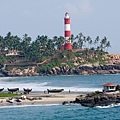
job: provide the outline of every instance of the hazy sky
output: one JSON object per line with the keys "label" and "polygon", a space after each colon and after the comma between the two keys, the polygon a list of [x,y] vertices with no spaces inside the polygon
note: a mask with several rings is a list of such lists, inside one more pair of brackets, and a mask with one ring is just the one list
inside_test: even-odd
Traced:
{"label": "hazy sky", "polygon": [[105,35],[109,41],[110,41],[112,46],[109,50],[110,53],[120,53],[120,0],[0,0],[0,35],[4,36],[10,31],[13,35],[17,35],[21,37],[26,33],[34,40],[37,36],[38,35],[46,35],[51,38],[56,35],[59,36],[64,36],[64,28],[63,21],[64,15],[66,11],[70,13],[69,14],[71,18],[71,30],[74,35],[76,35],[81,32],[86,36],[89,36],[94,40],[96,36],[100,36],[101,40]]}

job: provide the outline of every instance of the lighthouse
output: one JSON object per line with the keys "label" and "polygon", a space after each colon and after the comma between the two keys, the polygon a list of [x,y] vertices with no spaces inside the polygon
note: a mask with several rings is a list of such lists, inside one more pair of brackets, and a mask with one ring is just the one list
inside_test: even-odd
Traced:
{"label": "lighthouse", "polygon": [[64,34],[65,40],[64,49],[67,50],[72,50],[71,37],[71,33],[70,22],[70,18],[68,12],[65,13],[64,22]]}

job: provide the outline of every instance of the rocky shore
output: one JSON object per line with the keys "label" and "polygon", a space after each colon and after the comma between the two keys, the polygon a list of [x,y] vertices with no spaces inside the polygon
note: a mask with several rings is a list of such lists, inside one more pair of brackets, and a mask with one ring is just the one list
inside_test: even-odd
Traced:
{"label": "rocky shore", "polygon": [[72,69],[70,68],[68,67],[70,66],[60,67],[55,67],[50,71],[48,72],[50,73],[38,73],[35,71],[33,70],[36,68],[32,69],[34,68],[30,69],[30,68],[22,70],[14,68],[9,71],[3,70],[1,68],[0,72],[0,76],[2,77],[13,76],[44,76],[48,75],[46,76],[62,75],[86,75],[90,74],[88,75],[97,74],[115,74],[120,73],[120,65],[114,64],[113,65],[95,66],[85,65],[77,66],[77,67]]}
{"label": "rocky shore", "polygon": [[[0,66],[0,76],[2,77],[11,76],[9,77],[16,76],[46,76],[63,75],[86,75],[90,74],[88,75],[95,74],[115,74],[120,73],[120,57],[119,53],[118,55],[112,54],[114,55],[110,54],[112,55],[107,54],[104,59],[108,60],[109,59],[105,65],[101,65],[97,63],[92,64],[88,63],[90,64],[79,64],[81,63],[77,64],[75,60],[74,67],[71,68],[69,65],[65,65],[60,67],[56,66],[49,70],[50,71],[44,72],[39,72],[38,67],[35,63],[33,65],[32,63],[28,65],[29,66],[25,65],[27,64],[21,66],[18,64],[10,64],[8,65],[4,64],[4,66]],[[28,67],[25,68],[23,67],[26,66]],[[9,67],[9,69],[6,68]],[[39,67],[40,69],[40,66]]]}
{"label": "rocky shore", "polygon": [[75,99],[75,101],[71,101],[71,103],[75,103],[83,105],[81,106],[89,107],[104,106],[113,105],[111,104],[116,104],[120,103],[120,95],[119,91],[114,92],[112,93],[113,92],[108,93],[100,92],[90,93],[92,94],[87,94],[87,95],[83,97],[84,96],[81,96]]}
{"label": "rocky shore", "polygon": [[97,91],[95,92],[86,94],[82,94],[76,97],[74,101],[65,101],[62,103],[63,105],[68,104],[80,104],[82,106],[87,107],[91,107],[104,106],[102,107],[112,105],[116,105],[120,103],[120,91],[108,92],[101,92]]}

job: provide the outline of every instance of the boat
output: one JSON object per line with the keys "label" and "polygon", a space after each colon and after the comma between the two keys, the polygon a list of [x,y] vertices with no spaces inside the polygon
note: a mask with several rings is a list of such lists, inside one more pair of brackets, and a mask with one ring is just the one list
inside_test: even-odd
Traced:
{"label": "boat", "polygon": [[16,102],[21,102],[22,100],[18,98],[17,97]]}
{"label": "boat", "polygon": [[25,94],[29,94],[32,90],[33,89],[26,88],[28,89],[23,88]]}
{"label": "boat", "polygon": [[9,92],[13,93],[14,92],[18,92],[19,90],[19,88],[13,88],[11,89],[7,88]]}
{"label": "boat", "polygon": [[4,90],[4,88],[2,88],[1,87],[0,92]]}
{"label": "boat", "polygon": [[11,103],[13,103],[13,99],[7,99],[6,102]]}
{"label": "boat", "polygon": [[48,93],[58,93],[64,91],[64,89],[47,89]]}

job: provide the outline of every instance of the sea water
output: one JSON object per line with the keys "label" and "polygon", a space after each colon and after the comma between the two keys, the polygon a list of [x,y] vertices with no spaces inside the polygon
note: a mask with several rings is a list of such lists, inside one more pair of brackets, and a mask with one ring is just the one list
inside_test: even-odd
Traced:
{"label": "sea water", "polygon": [[[92,108],[84,107],[80,105],[74,104],[67,105],[55,104],[42,104],[38,105],[34,105],[10,106],[0,106],[0,120],[91,120],[118,120],[120,119],[120,115],[119,110],[120,110],[120,106],[119,104],[115,106],[115,105],[106,106],[102,107],[103,106],[99,106]],[[7,88],[10,88],[19,87],[21,91],[25,88],[32,88],[34,92],[35,91],[41,91],[41,92],[47,89],[59,88],[63,88],[67,93],[70,90],[74,92],[89,92],[98,91],[96,90],[102,91],[102,85],[105,83],[111,82],[113,83],[120,84],[120,74],[115,74],[117,75],[88,75],[68,76],[55,76],[49,77],[51,76],[33,77],[14,77],[5,78],[7,77],[0,78],[0,88],[4,87],[7,92]]]}

